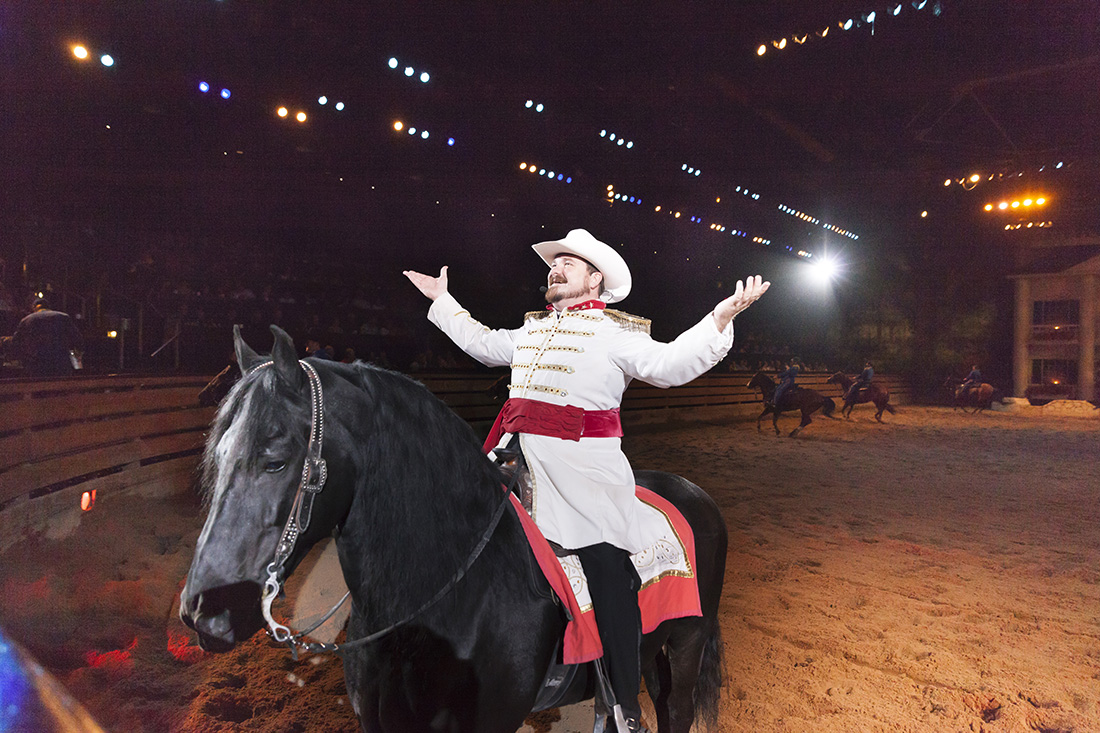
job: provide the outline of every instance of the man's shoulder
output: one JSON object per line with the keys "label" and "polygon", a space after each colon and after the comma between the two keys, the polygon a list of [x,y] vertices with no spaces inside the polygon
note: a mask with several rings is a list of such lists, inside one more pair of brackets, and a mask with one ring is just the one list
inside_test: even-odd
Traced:
{"label": "man's shoulder", "polygon": [[605,317],[616,324],[624,330],[634,332],[638,332],[649,334],[651,330],[651,320],[638,316],[614,309],[603,309]]}

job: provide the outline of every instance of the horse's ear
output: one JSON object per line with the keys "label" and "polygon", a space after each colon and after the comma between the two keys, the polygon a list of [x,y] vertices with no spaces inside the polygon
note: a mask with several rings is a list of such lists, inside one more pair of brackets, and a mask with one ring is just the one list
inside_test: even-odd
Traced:
{"label": "horse's ear", "polygon": [[297,391],[303,387],[304,376],[296,355],[295,347],[291,338],[288,334],[276,325],[271,325],[270,329],[275,337],[272,356],[277,377],[293,390]]}
{"label": "horse's ear", "polygon": [[254,369],[257,363],[263,361],[263,358],[250,348],[244,341],[241,335],[239,324],[234,324],[233,328],[234,348],[238,365],[243,375],[247,374]]}

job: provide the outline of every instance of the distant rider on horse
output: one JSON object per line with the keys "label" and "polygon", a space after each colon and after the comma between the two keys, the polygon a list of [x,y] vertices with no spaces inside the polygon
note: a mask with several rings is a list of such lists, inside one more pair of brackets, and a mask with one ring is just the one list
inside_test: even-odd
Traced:
{"label": "distant rider on horse", "polygon": [[620,733],[641,730],[639,705],[641,620],[637,596],[640,582],[629,555],[644,549],[633,471],[621,448],[620,404],[627,385],[636,378],[662,388],[687,383],[717,364],[733,345],[733,317],[756,301],[770,286],[758,276],[750,277],[699,322],[668,344],[655,341],[649,336],[649,320],[604,307],[624,299],[631,290],[632,277],[620,253],[582,229],[574,229],[564,239],[532,245],[549,269],[546,293],[547,309],[528,313],[520,328],[492,330],[473,319],[449,292],[446,266],[437,278],[408,270],[404,274],[432,302],[428,318],[469,355],[488,366],[511,366],[509,396],[494,427],[492,445],[503,449],[516,434],[536,487],[531,516],[546,538],[576,552],[588,579],[598,630],[605,649],[603,661],[615,699],[615,724]]}
{"label": "distant rider on horse", "polygon": [[979,387],[982,383],[982,375],[978,365],[972,365],[972,369],[960,386],[959,391],[960,395],[964,397],[968,396],[971,390]]}
{"label": "distant rider on horse", "polygon": [[851,402],[856,399],[861,389],[870,387],[874,376],[874,371],[871,361],[867,361],[863,370],[850,387],[848,391],[844,396],[845,402]]}
{"label": "distant rider on horse", "polygon": [[772,405],[778,407],[781,399],[788,390],[795,385],[796,379],[800,371],[801,363],[797,357],[793,357],[784,370],[777,374],[779,383],[773,395],[772,401]]}

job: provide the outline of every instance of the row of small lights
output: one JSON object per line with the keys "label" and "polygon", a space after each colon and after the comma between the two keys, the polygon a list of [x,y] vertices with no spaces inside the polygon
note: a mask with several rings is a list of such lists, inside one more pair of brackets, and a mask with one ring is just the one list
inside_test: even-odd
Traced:
{"label": "row of small lights", "polygon": [[[949,187],[954,184],[958,184],[967,190],[971,190],[979,184],[985,176],[987,181],[1001,181],[1006,178],[1021,177],[1025,174],[1022,170],[1013,172],[1005,172],[991,173],[986,176],[976,172],[964,177],[956,178],[947,178],[944,182],[944,187]],[[1065,161],[1060,161],[1055,164],[1051,164],[1050,167],[1055,170],[1062,169],[1065,165]],[[1048,166],[1044,164],[1037,169],[1037,172],[1044,172]]]}
{"label": "row of small lights", "polygon": [[[405,123],[399,119],[393,122],[393,129],[398,132],[405,131],[411,136],[416,136],[418,133],[418,129],[413,126],[406,127]],[[421,129],[419,132],[419,138],[427,140],[430,136],[429,131],[425,129]],[[448,137],[446,144],[449,146],[454,146],[456,140],[452,137]]]}
{"label": "row of small lights", "polygon": [[682,164],[681,170],[695,176],[699,176],[701,173],[701,169],[696,168],[689,165],[685,163],[686,164]]}
{"label": "row of small lights", "polygon": [[815,217],[782,204],[778,205],[779,210],[813,224],[819,225],[828,230],[855,240],[859,240],[859,235],[832,224],[827,223],[823,223]]}
{"label": "row of small lights", "polygon": [[[874,34],[874,25],[879,16],[876,10],[861,15],[857,18],[849,18],[844,21],[837,21],[837,27],[844,31],[848,31],[866,24],[870,26],[872,35]],[[830,25],[811,35],[810,33],[792,35],[789,39],[798,45],[802,45],[814,36],[818,38],[825,38],[832,26]],[[889,15],[895,17],[900,15],[904,3],[896,3],[888,7],[886,11]],[[771,45],[778,50],[785,50],[788,45],[788,39],[785,37],[778,40],[771,41]],[[915,10],[922,10],[928,5],[928,0],[913,0],[911,4]],[[934,0],[932,8],[933,14],[938,16],[943,12],[939,0]],[[762,56],[768,51],[768,43],[761,43],[756,50],[757,56]]]}
{"label": "row of small lights", "polygon": [[1052,221],[1048,220],[1047,221],[1033,222],[1022,222],[1014,224],[1006,224],[1004,228],[1007,231],[1026,229],[1030,229],[1034,227],[1041,228],[1049,228],[1053,226]]}
{"label": "row of small lights", "polygon": [[[606,200],[610,202],[621,201],[640,205],[642,202],[641,198],[615,192],[613,184],[608,184],[607,189],[607,195]],[[727,226],[713,222],[709,227],[712,231],[723,233],[728,230]],[[753,243],[769,245],[773,242],[763,237],[757,236],[752,238]],[[749,237],[747,232],[735,229],[730,232],[731,236]],[[683,217],[682,212],[670,209],[667,213],[677,220]],[[702,217],[690,216],[687,221],[699,224],[703,223]],[[660,205],[656,205],[653,210],[657,213],[661,213],[664,208]],[[804,257],[812,257],[811,253],[800,251],[798,255]],[[789,246],[787,249],[793,251]]]}
{"label": "row of small lights", "polygon": [[519,168],[522,171],[526,171],[532,173],[537,173],[540,177],[544,176],[549,179],[554,180],[561,181],[570,185],[573,180],[571,176],[566,176],[561,173],[556,173],[552,170],[541,168],[535,164],[529,164],[525,162],[521,162]]}
{"label": "row of small lights", "polygon": [[991,212],[995,208],[1000,211],[1006,211],[1010,209],[1027,208],[1033,205],[1038,206],[1043,206],[1048,202],[1046,197],[1041,196],[1034,198],[1027,198],[1010,201],[1002,201],[995,205],[992,203],[988,203],[983,207],[986,212]]}
{"label": "row of small lights", "polygon": [[542,113],[545,108],[541,102],[537,103],[530,99],[528,99],[525,104],[525,109],[534,109],[538,113]]}
{"label": "row of small lights", "polygon": [[[401,64],[396,57],[391,57],[387,63],[388,67],[391,69],[397,70]],[[411,66],[405,66],[403,72],[406,77],[412,78],[416,74],[415,69]],[[429,73],[425,71],[420,73],[419,78],[420,82],[427,83],[431,78]]]}
{"label": "row of small lights", "polygon": [[606,129],[602,129],[599,134],[600,138],[605,138],[619,146],[624,146],[628,149],[632,149],[634,145],[633,141],[627,141],[624,137],[620,136],[613,132],[610,132]]}

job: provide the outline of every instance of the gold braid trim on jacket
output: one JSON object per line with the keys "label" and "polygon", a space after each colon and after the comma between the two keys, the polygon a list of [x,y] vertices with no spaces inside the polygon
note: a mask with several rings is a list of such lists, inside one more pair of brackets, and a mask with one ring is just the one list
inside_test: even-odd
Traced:
{"label": "gold braid trim on jacket", "polygon": [[[603,313],[625,330],[641,332],[649,334],[651,330],[651,320],[613,309],[603,309]],[[524,317],[525,321],[529,319],[541,320],[550,316],[552,311],[546,310],[527,312]]]}

